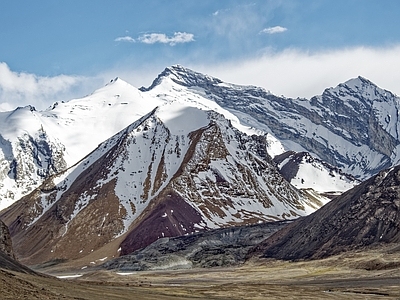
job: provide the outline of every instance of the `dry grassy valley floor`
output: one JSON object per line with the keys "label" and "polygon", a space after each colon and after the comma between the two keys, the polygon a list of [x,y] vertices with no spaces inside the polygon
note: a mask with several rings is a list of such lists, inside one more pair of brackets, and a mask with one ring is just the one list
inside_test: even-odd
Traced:
{"label": "dry grassy valley floor", "polygon": [[1,271],[0,276],[1,299],[159,299],[319,299],[400,299],[400,256],[398,250],[390,249],[378,249],[348,253],[322,260],[303,262],[290,262],[259,260],[253,260],[242,266],[238,267],[165,271],[147,271],[121,275],[115,272],[104,271],[88,272],[76,279],[58,279],[48,276],[44,277]]}

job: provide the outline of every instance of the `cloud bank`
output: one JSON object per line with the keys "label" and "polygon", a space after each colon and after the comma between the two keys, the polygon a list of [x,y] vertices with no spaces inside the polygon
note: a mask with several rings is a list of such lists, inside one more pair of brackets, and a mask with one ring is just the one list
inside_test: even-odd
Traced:
{"label": "cloud bank", "polygon": [[92,78],[81,76],[76,76],[60,75],[52,77],[45,77],[23,72],[18,73],[11,71],[8,65],[4,62],[0,62],[0,111],[12,110],[19,106],[24,106],[29,104],[35,106],[39,109],[45,109],[52,103],[56,101],[69,100],[75,97],[79,97],[87,93],[93,91],[94,86],[99,87],[100,78]]}
{"label": "cloud bank", "polygon": [[361,75],[383,88],[400,95],[400,45],[390,47],[380,48],[357,47],[345,49],[328,50],[317,52],[310,52],[294,49],[290,49],[280,52],[266,51],[258,56],[253,58],[216,65],[205,65],[193,64],[189,67],[219,78],[224,81],[239,84],[261,86],[275,94],[294,98],[301,97],[309,98],[316,95],[322,94],[325,88],[331,87]]}

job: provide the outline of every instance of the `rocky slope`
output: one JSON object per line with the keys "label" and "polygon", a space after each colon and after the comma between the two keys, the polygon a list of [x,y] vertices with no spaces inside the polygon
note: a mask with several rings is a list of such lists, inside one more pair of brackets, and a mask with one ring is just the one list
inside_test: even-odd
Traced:
{"label": "rocky slope", "polygon": [[306,217],[299,219],[275,234],[254,249],[253,254],[282,259],[315,259],[325,257],[349,250],[358,249],[386,243],[400,243],[400,166],[384,171],[334,199],[316,212]]}
{"label": "rocky slope", "polygon": [[143,117],[98,146],[96,150],[68,170],[48,179],[37,189],[1,213],[1,217],[9,225],[17,255],[23,261],[30,264],[42,262],[53,259],[74,259],[86,256],[117,239],[121,239],[118,253],[108,250],[107,257],[128,253],[148,245],[159,238],[189,234],[201,230],[276,220],[290,219],[309,214],[323,204],[319,200],[309,198],[300,193],[281,176],[266,150],[267,142],[265,137],[245,134],[233,127],[231,122],[218,113],[176,103],[166,103]]}

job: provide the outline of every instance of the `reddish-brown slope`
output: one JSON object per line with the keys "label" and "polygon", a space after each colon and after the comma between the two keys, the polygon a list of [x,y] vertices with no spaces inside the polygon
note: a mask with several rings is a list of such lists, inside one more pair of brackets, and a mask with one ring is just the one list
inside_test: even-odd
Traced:
{"label": "reddish-brown slope", "polygon": [[121,244],[121,255],[129,254],[138,249],[143,248],[160,238],[165,237],[172,237],[179,236],[195,232],[196,231],[195,224],[200,223],[202,218],[200,214],[181,197],[174,192],[171,192],[162,197],[162,198],[158,205],[151,209],[144,219],[132,230]]}

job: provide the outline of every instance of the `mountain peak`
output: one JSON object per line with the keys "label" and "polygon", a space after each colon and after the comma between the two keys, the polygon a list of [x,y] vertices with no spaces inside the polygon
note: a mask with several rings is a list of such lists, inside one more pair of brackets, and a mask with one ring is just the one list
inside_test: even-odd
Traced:
{"label": "mountain peak", "polygon": [[200,87],[204,85],[215,84],[223,83],[220,79],[207,75],[200,73],[184,67],[180,65],[175,65],[165,68],[163,72],[161,72],[153,82],[149,88],[143,87],[142,86],[139,90],[143,91],[147,91],[151,90],[158,85],[167,78],[180,85],[187,86],[187,87],[194,86],[198,86]]}
{"label": "mountain peak", "polygon": [[129,83],[119,77],[116,77],[112,79],[111,78],[109,82],[105,84],[105,86],[122,85],[122,86],[126,85],[130,85]]}
{"label": "mountain peak", "polygon": [[350,79],[345,82],[340,84],[333,88],[329,88],[324,91],[323,95],[333,95],[344,99],[349,97],[353,99],[353,96],[358,95],[356,98],[361,97],[372,105],[373,102],[379,99],[379,102],[391,102],[396,96],[392,93],[379,87],[374,83],[368,79],[359,75],[358,77]]}
{"label": "mountain peak", "polygon": [[[65,172],[48,179],[43,185],[0,215],[10,227],[11,234],[24,231],[22,238],[15,242],[17,255],[30,263],[37,263],[60,257],[77,258],[90,254],[112,240],[128,232],[127,239],[121,246],[121,253],[126,254],[145,246],[161,237],[182,235],[200,230],[281,219],[290,219],[314,211],[320,204],[300,193],[282,177],[266,151],[267,142],[265,137],[245,134],[233,127],[231,122],[218,113],[184,105],[176,102],[155,109],[105,141],[78,163]],[[24,245],[30,242],[33,236],[36,242],[34,246],[25,251]],[[22,216],[21,222],[15,220],[15,216]],[[79,235],[82,242],[74,243]],[[48,228],[55,234],[48,234]]]}
{"label": "mountain peak", "polygon": [[341,84],[338,85],[341,86],[346,86],[354,90],[359,90],[366,87],[372,87],[377,88],[377,85],[376,85],[372,82],[366,78],[362,77],[363,76],[358,76],[358,77],[347,80],[345,83]]}
{"label": "mountain peak", "polygon": [[105,85],[108,85],[112,84],[118,81],[119,79],[119,77],[117,77],[115,78],[110,80],[110,82]]}

